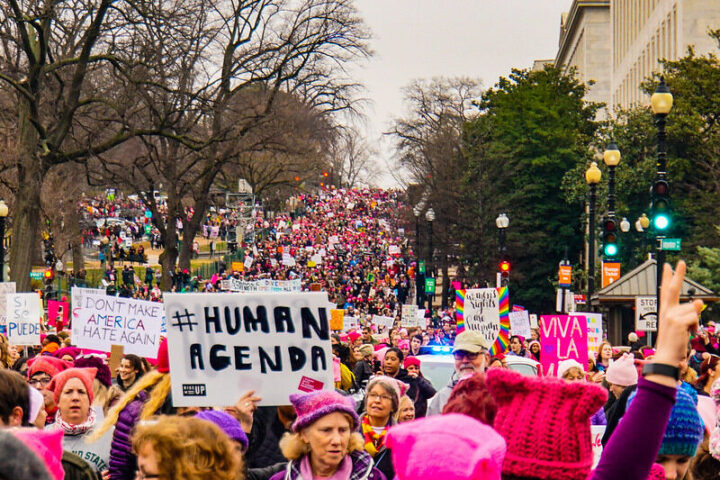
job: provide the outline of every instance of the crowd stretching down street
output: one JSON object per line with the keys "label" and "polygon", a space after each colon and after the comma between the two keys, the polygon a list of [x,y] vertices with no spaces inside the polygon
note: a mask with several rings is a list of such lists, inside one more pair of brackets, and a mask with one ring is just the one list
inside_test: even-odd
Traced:
{"label": "crowd stretching down street", "polygon": [[[543,322],[526,339],[512,331],[506,348],[498,349],[479,331],[463,327],[454,308],[435,310],[408,320],[402,306],[415,303],[416,256],[403,230],[398,227],[399,212],[406,208],[399,192],[368,189],[326,189],[297,197],[292,211],[254,220],[267,233],[248,245],[241,265],[225,265],[209,279],[174,275],[171,296],[163,295],[152,275],[142,280],[132,273],[113,279],[113,262],[108,262],[104,285],[124,287],[116,295],[174,303],[188,295],[234,291],[233,301],[242,303],[245,295],[326,295],[331,307],[324,311],[326,325],[304,312],[301,323],[273,308],[275,337],[299,327],[307,339],[315,332],[332,353],[331,383],[306,387],[277,386],[284,401],[265,403],[262,383],[239,384],[236,401],[210,408],[214,401],[177,402],[173,382],[180,382],[172,356],[185,354],[172,332],[194,324],[179,322],[164,327],[156,354],[144,356],[81,347],[76,304],[68,323],[43,321],[40,345],[13,344],[13,336],[0,335],[0,438],[3,449],[0,479],[254,479],[258,480],[507,479],[712,479],[720,473],[720,363],[718,339],[713,325],[697,329],[702,302],[678,303],[686,265],[665,266],[659,332],[654,350],[647,348],[631,333],[626,346],[603,342],[584,364],[570,358],[559,361],[552,372],[543,371]],[[116,218],[123,222],[86,228],[82,236],[85,243],[126,238],[140,240],[145,234],[144,206],[135,200],[92,200],[79,206],[92,220]],[[221,239],[238,224],[230,211],[208,215],[203,234]],[[262,330],[263,315],[243,307],[244,331]],[[232,372],[213,353],[210,360],[226,385],[237,383]],[[230,309],[226,309],[224,325],[204,308],[216,330],[232,329]],[[532,374],[515,372],[518,361],[536,366]],[[444,378],[429,374],[445,358]],[[119,318],[105,324],[124,328],[133,323]],[[234,368],[243,368],[244,357],[235,350]],[[182,392],[201,393],[183,384]]]}

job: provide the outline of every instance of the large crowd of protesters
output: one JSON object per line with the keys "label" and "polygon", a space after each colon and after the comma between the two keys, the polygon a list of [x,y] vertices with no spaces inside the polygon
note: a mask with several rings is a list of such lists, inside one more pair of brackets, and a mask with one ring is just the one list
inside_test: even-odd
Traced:
{"label": "large crowd of protesters", "polygon": [[[45,333],[42,346],[20,348],[0,335],[0,441],[5,455],[0,465],[0,479],[236,479],[277,480],[558,479],[717,479],[720,475],[720,348],[714,324],[698,325],[703,302],[678,303],[686,266],[681,261],[674,272],[668,265],[664,271],[658,335],[653,349],[646,346],[633,332],[625,346],[603,343],[585,366],[573,360],[561,361],[554,376],[521,374],[512,369],[511,356],[540,361],[543,350],[537,330],[528,338],[512,335],[508,351],[491,356],[485,337],[469,330],[456,334],[452,310],[430,311],[426,325],[402,326],[402,304],[413,303],[413,254],[394,220],[403,203],[397,193],[378,190],[328,190],[298,197],[303,213],[295,211],[266,220],[269,233],[249,248],[242,270],[229,267],[207,279],[192,279],[183,271],[174,282],[176,290],[222,291],[224,279],[298,281],[302,291],[322,290],[355,324],[331,335],[335,389],[288,395],[285,406],[262,406],[263,391],[248,391],[224,409],[173,406],[167,340],[162,341],[155,362],[127,353],[113,372],[106,356],[77,348],[68,330]],[[435,384],[423,374],[424,346],[448,346],[454,368],[442,384]],[[125,294],[162,302],[155,275],[141,280],[125,265],[119,279],[106,278],[127,288]],[[595,459],[590,428],[603,424],[602,454]],[[377,326],[374,316],[394,318],[393,326]],[[112,204],[100,204],[100,215],[107,215]]]}

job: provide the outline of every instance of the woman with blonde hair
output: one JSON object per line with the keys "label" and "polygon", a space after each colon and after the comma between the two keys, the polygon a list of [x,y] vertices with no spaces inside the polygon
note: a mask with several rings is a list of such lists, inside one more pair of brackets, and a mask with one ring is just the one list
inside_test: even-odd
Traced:
{"label": "woman with blonde hair", "polygon": [[407,395],[403,395],[400,399],[398,410],[395,415],[395,419],[396,423],[402,423],[414,420],[415,418],[415,407],[413,401]]}
{"label": "woman with blonde hair", "polygon": [[289,462],[284,472],[279,472],[272,476],[270,480],[313,480],[317,478],[331,478],[335,480],[385,480],[384,474],[374,468],[372,457],[363,449],[363,439],[356,431],[359,425],[359,419],[355,409],[355,401],[350,397],[346,397],[334,391],[318,391],[305,394],[294,394],[289,397],[297,413],[297,418],[292,425],[292,433],[286,433],[280,443],[281,450]]}
{"label": "woman with blonde hair", "polygon": [[137,423],[159,414],[174,414],[175,412],[169,401],[171,387],[169,371],[169,363],[167,345],[165,338],[160,345],[158,353],[158,369],[146,374],[135,383],[109,412],[104,422],[94,435],[99,437],[106,431],[115,426],[112,440],[109,465],[110,475],[113,480],[134,480],[137,468],[137,459],[133,451],[131,437],[133,431]]}
{"label": "woman with blonde hair", "polygon": [[176,480],[241,480],[243,477],[240,457],[235,454],[235,448],[227,435],[213,422],[191,417],[168,416],[141,422],[132,438],[132,447],[138,459],[138,478],[164,478]]}

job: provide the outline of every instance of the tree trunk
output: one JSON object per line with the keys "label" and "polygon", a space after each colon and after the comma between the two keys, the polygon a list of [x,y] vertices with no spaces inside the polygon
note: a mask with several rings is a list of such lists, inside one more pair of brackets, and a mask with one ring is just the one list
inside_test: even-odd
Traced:
{"label": "tree trunk", "polygon": [[177,239],[177,229],[176,220],[177,208],[172,206],[169,202],[171,198],[168,198],[168,215],[163,237],[164,245],[164,249],[159,257],[159,261],[162,267],[162,274],[160,288],[164,291],[169,291],[171,287],[171,272],[174,271],[178,256]]}
{"label": "tree trunk", "polygon": [[43,184],[44,169],[40,159],[36,156],[37,140],[37,134],[29,120],[29,109],[26,99],[19,94],[18,113],[18,186],[15,198],[14,212],[11,213],[12,217],[13,244],[10,254],[10,277],[16,284],[16,291],[21,292],[30,291],[30,282],[29,273],[32,267],[32,261],[39,245],[39,224],[41,200],[40,195]]}
{"label": "tree trunk", "polygon": [[73,270],[76,274],[85,268],[82,244],[81,239],[82,234],[79,221],[80,219],[80,215],[76,205],[71,203],[67,216],[69,239],[72,254]]}
{"label": "tree trunk", "polygon": [[447,256],[443,254],[442,267],[443,276],[442,289],[442,307],[443,309],[447,308],[450,302],[449,294],[450,286],[449,270],[448,265]]}
{"label": "tree trunk", "polygon": [[193,242],[200,229],[200,225],[207,209],[207,200],[203,199],[195,202],[193,215],[190,221],[185,220],[183,231],[183,241],[178,262],[180,269],[186,269],[190,270],[191,265],[190,262],[192,255],[192,250]]}

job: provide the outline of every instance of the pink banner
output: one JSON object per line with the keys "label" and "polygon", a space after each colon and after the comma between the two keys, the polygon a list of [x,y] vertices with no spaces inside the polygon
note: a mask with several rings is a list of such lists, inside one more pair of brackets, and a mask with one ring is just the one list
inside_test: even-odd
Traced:
{"label": "pink banner", "polygon": [[587,370],[588,358],[588,335],[587,320],[585,316],[575,315],[543,315],[541,319],[540,329],[542,350],[540,356],[544,374],[548,376],[556,376],[558,362],[567,359],[573,359],[577,361]]}
{"label": "pink banner", "polygon": [[55,327],[58,320],[62,323],[64,329],[68,327],[69,303],[67,302],[52,300],[47,300],[48,308],[48,326]]}

